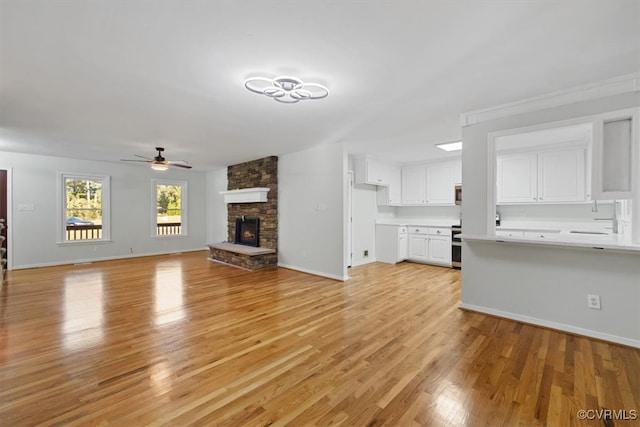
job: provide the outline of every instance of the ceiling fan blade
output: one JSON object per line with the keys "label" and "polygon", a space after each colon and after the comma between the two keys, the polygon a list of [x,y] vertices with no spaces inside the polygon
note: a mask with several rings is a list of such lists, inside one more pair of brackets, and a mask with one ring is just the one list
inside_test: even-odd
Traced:
{"label": "ceiling fan blade", "polygon": [[153,161],[151,160],[146,160],[128,159],[120,159],[120,161],[135,162],[142,162],[149,163]]}
{"label": "ceiling fan blade", "polygon": [[133,155],[136,157],[137,157],[145,159],[151,161],[153,161],[153,159],[148,157],[135,154]]}
{"label": "ceiling fan blade", "polygon": [[176,163],[172,161],[168,162],[168,164],[172,166],[188,169],[190,169],[193,167],[189,165]]}

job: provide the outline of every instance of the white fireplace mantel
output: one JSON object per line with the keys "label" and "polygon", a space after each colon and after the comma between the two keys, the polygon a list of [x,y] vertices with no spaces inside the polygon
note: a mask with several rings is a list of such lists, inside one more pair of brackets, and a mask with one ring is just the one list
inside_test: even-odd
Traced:
{"label": "white fireplace mantel", "polygon": [[225,203],[244,203],[263,202],[267,202],[267,193],[271,190],[267,187],[256,187],[252,188],[249,188],[233,190],[223,191],[220,192],[221,195],[224,195]]}

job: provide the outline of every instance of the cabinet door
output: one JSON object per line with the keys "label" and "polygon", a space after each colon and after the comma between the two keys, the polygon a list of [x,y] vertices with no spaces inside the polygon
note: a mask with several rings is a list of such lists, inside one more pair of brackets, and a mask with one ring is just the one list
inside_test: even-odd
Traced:
{"label": "cabinet door", "polygon": [[367,159],[367,182],[371,184],[378,185],[388,185],[388,169],[387,165],[377,160],[373,159]]}
{"label": "cabinet door", "polygon": [[452,163],[448,162],[438,163],[428,165],[426,169],[426,204],[454,204],[454,186],[452,178]]}
{"label": "cabinet door", "polygon": [[627,110],[611,112],[599,116],[594,125],[593,154],[592,199],[597,200],[634,199],[633,185],[634,177],[640,175],[640,154],[637,142],[640,138],[640,108],[633,108]]}
{"label": "cabinet door", "polygon": [[452,256],[451,242],[450,238],[446,237],[430,236],[428,240],[428,260],[432,262],[449,265],[451,265],[451,254]]}
{"label": "cabinet door", "polygon": [[412,260],[423,261],[428,261],[428,245],[427,247],[428,237],[425,235],[412,235],[410,234],[408,238],[409,240],[408,255],[408,259]]}
{"label": "cabinet door", "polygon": [[403,205],[425,205],[425,170],[424,166],[408,166],[402,168],[402,183],[401,187],[402,201]]}
{"label": "cabinet door", "polygon": [[388,185],[389,176],[388,167],[386,163],[366,157],[359,157],[354,160],[355,174],[355,184]]}
{"label": "cabinet door", "polygon": [[388,177],[388,186],[377,186],[377,206],[397,206],[401,204],[401,171],[400,167],[393,165],[389,165],[387,179]]}
{"label": "cabinet door", "polygon": [[586,197],[585,186],[585,149],[575,149],[558,150],[541,152],[538,156],[538,202],[561,202],[584,201]]}
{"label": "cabinet door", "polygon": [[398,256],[397,260],[400,261],[407,260],[408,258],[408,243],[407,234],[400,234],[398,238]]}
{"label": "cabinet door", "polygon": [[521,154],[515,154],[505,155],[498,157],[497,166],[497,203],[537,203],[537,155],[534,153],[523,153]]}
{"label": "cabinet door", "polygon": [[390,165],[389,170],[388,202],[391,205],[400,205],[402,201],[401,182],[401,171],[400,167],[394,165]]}

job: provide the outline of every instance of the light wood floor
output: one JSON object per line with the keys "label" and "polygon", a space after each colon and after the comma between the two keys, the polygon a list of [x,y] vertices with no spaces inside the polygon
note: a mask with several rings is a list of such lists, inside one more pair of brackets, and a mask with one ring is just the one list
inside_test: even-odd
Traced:
{"label": "light wood floor", "polygon": [[580,421],[576,411],[606,409],[633,411],[640,409],[640,351],[633,349],[459,310],[460,273],[452,269],[405,263],[397,265],[373,264],[351,269],[352,280],[343,283],[283,269],[252,273],[208,261],[206,251],[186,254],[9,272],[9,282],[2,288],[0,304],[0,425],[219,425],[242,426],[316,425],[383,426],[525,426],[638,425],[639,421]]}

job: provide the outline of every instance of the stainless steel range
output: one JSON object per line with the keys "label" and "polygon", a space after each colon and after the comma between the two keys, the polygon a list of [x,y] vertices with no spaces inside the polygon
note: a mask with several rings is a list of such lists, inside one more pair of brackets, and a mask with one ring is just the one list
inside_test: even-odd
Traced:
{"label": "stainless steel range", "polygon": [[451,226],[451,233],[452,249],[451,247],[452,255],[452,267],[457,269],[461,269],[462,256],[461,247],[461,225],[457,226]]}

